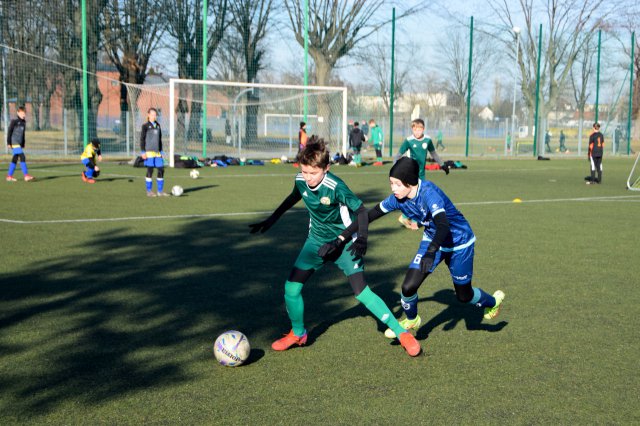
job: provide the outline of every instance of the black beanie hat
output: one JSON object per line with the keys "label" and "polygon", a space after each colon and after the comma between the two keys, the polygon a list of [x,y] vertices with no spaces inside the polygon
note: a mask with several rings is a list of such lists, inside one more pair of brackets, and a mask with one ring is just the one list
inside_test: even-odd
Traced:
{"label": "black beanie hat", "polygon": [[398,179],[404,183],[410,185],[414,186],[418,184],[419,176],[419,167],[418,163],[414,159],[407,157],[402,157],[396,162],[390,170],[389,176]]}

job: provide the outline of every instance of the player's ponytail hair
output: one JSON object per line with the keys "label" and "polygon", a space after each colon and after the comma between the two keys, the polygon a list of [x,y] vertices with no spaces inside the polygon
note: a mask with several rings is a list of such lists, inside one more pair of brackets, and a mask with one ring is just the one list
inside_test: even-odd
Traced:
{"label": "player's ponytail hair", "polygon": [[298,161],[300,164],[325,169],[330,163],[330,155],[325,142],[324,139],[312,134],[305,147],[300,152],[298,155]]}

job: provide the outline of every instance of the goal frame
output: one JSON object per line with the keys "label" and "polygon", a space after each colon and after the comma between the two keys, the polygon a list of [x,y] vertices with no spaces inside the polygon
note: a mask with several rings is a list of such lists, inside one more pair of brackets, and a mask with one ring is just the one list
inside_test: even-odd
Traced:
{"label": "goal frame", "polygon": [[631,180],[634,175],[634,172],[640,160],[640,153],[636,155],[636,159],[627,180],[627,189],[633,191],[640,191],[640,188],[634,187],[633,186],[637,181],[632,183]]}
{"label": "goal frame", "polygon": [[347,95],[347,87],[333,86],[313,86],[258,83],[230,82],[224,81],[170,78],[169,83],[169,166],[173,168],[175,162],[174,158],[175,150],[175,132],[176,84],[195,84],[205,86],[232,87],[238,87],[248,89],[256,88],[285,89],[298,89],[304,92],[305,94],[311,91],[329,91],[342,92],[342,153],[346,154],[348,146],[347,137]]}

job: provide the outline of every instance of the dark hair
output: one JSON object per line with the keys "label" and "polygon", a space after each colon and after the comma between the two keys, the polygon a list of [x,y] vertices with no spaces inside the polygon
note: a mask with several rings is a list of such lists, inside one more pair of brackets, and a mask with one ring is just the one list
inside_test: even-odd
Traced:
{"label": "dark hair", "polygon": [[302,165],[317,167],[324,169],[330,164],[330,155],[325,142],[324,139],[312,134],[306,145],[300,152],[298,155],[297,161]]}
{"label": "dark hair", "polygon": [[599,130],[600,128],[600,123],[596,122],[593,125],[593,127],[594,129]]}
{"label": "dark hair", "polygon": [[306,122],[302,121],[300,123],[300,128],[302,129],[306,124]]}
{"label": "dark hair", "polygon": [[91,144],[95,147],[101,146],[99,145],[101,144],[99,139],[98,138],[94,138],[91,140]]}
{"label": "dark hair", "polygon": [[423,127],[425,127],[425,124],[423,120],[419,118],[415,118],[417,119],[412,120],[411,125],[412,123],[412,127],[417,124],[419,124]]}
{"label": "dark hair", "polygon": [[358,127],[359,126],[359,122],[357,121],[356,120],[353,124],[354,127]]}
{"label": "dark hair", "polygon": [[18,112],[25,112],[25,106],[21,105],[22,106],[18,106],[17,111]]}
{"label": "dark hair", "polygon": [[158,113],[157,109],[153,107],[150,107],[147,112],[148,115],[151,111],[157,112],[156,113],[156,114]]}

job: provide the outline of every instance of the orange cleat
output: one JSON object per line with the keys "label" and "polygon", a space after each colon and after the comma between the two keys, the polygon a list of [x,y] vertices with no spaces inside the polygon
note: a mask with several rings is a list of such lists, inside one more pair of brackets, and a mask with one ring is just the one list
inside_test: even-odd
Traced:
{"label": "orange cleat", "polygon": [[87,182],[88,178],[86,176],[84,172],[82,172],[81,175],[83,181],[86,182]]}
{"label": "orange cleat", "polygon": [[272,343],[272,349],[279,351],[283,351],[288,349],[294,345],[302,346],[306,344],[308,336],[306,332],[303,336],[299,337],[294,334],[292,329],[288,334]]}
{"label": "orange cleat", "polygon": [[35,180],[35,177],[32,176],[28,174],[24,176],[24,181],[28,182],[29,181]]}
{"label": "orange cleat", "polygon": [[422,350],[419,343],[411,333],[407,332],[400,333],[399,339],[401,344],[408,354],[413,357],[418,356]]}
{"label": "orange cleat", "polygon": [[11,182],[15,182],[17,181],[13,176],[7,175],[6,180],[6,181]]}

